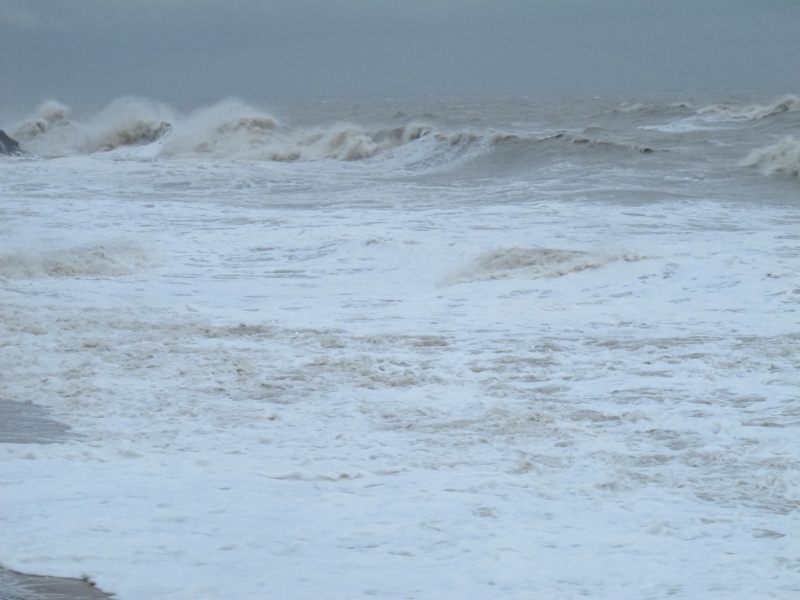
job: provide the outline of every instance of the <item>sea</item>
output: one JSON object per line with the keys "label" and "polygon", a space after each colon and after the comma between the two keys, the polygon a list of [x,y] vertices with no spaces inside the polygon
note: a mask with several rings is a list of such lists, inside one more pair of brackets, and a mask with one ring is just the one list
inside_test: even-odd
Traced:
{"label": "sea", "polygon": [[0,400],[39,404],[74,434],[61,443],[0,443],[0,565],[20,572],[87,579],[121,600],[598,599],[796,599],[800,590],[800,99],[784,92],[707,93],[318,99],[175,104],[128,96],[104,105],[3,107],[0,125],[26,153],[0,157]]}

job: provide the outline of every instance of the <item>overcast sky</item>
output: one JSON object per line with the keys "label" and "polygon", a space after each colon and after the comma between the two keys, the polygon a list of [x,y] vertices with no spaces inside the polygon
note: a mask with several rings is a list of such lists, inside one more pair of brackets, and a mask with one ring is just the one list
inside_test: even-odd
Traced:
{"label": "overcast sky", "polygon": [[168,101],[202,101],[237,95],[252,100],[303,96],[326,97],[334,96],[642,91],[727,89],[772,89],[782,92],[800,92],[800,0],[208,0],[0,0],[0,103],[10,104],[52,98],[68,102],[103,102],[128,93]]}

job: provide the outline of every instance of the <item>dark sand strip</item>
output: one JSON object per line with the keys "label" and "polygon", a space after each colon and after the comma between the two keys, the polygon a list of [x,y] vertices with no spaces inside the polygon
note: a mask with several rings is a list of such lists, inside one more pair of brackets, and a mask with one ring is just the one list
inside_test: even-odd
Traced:
{"label": "dark sand strip", "polygon": [[90,583],[82,580],[27,575],[0,568],[0,600],[109,600],[111,596],[101,591]]}
{"label": "dark sand strip", "polygon": [[[81,437],[71,432],[69,427],[49,418],[49,410],[39,405],[9,401],[0,399],[0,443],[31,444],[41,444],[58,443]],[[19,573],[0,567],[0,600],[106,600],[112,597],[101,591],[88,582],[83,580],[27,575]]]}

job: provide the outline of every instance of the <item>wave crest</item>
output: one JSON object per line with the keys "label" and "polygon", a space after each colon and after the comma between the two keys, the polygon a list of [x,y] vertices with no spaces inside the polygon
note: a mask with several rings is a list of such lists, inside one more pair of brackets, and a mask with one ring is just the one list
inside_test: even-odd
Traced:
{"label": "wave crest", "polygon": [[764,174],[769,175],[778,174],[800,176],[800,142],[792,137],[787,137],[778,143],[762,149],[753,150],[747,158],[742,161],[741,166],[759,166]]}
{"label": "wave crest", "polygon": [[370,134],[357,126],[343,124],[324,129],[296,130],[283,127],[272,117],[239,101],[228,100],[211,107],[198,110],[176,124],[173,132],[166,140],[162,151],[162,155],[175,157],[206,156],[217,158],[231,158],[283,161],[334,159],[341,160],[355,160],[367,158],[417,139],[430,130],[422,126],[402,127]]}
{"label": "wave crest", "polygon": [[87,122],[76,122],[67,118],[68,107],[53,101],[44,103],[28,118],[15,129],[14,136],[25,145],[26,150],[47,156],[60,155],[87,154],[112,150],[120,147],[149,144],[165,135],[170,129],[174,117],[169,107],[143,99],[126,97],[115,100]]}
{"label": "wave crest", "polygon": [[[283,126],[271,116],[238,100],[231,99],[195,111],[185,116],[178,116],[167,106],[141,98],[128,97],[115,100],[97,114],[82,123],[67,118],[68,108],[56,102],[46,102],[14,130],[14,136],[25,144],[26,150],[43,156],[57,156],[105,152],[125,147],[148,145],[158,141],[160,145],[154,149],[156,154],[167,157],[200,157],[284,161],[331,159],[342,160],[356,160],[368,158],[416,140],[432,131],[429,126],[414,124],[370,133],[355,125],[341,124],[326,128],[294,129]],[[461,139],[452,139],[451,144],[460,143]]]}
{"label": "wave crest", "polygon": [[765,106],[759,105],[754,105],[746,107],[739,107],[723,104],[718,104],[706,107],[698,111],[698,115],[718,116],[732,118],[742,118],[750,120],[757,120],[773,116],[781,113],[800,110],[800,98],[794,95],[790,95],[770,105]]}
{"label": "wave crest", "polygon": [[174,115],[168,106],[142,99],[126,97],[114,101],[81,128],[78,148],[81,153],[90,153],[107,151],[126,146],[133,146],[149,144],[159,139],[171,130]]}
{"label": "wave crest", "polygon": [[643,256],[629,253],[601,255],[581,251],[546,248],[528,248],[512,247],[492,250],[479,255],[469,267],[455,274],[444,281],[443,285],[451,285],[476,281],[486,281],[516,277],[536,278],[549,277],[559,277],[589,269],[598,268],[616,260],[633,261],[644,260]]}
{"label": "wave crest", "polygon": [[638,117],[647,117],[668,116],[688,114],[693,114],[697,110],[688,102],[673,102],[671,103],[624,103],[620,106],[612,111],[612,114],[628,114]]}
{"label": "wave crest", "polygon": [[68,109],[67,107],[55,101],[47,101],[39,106],[34,114],[18,125],[11,136],[22,142],[27,142],[32,140],[45,134],[55,127],[69,125],[67,117]]}
{"label": "wave crest", "polygon": [[99,245],[69,248],[55,251],[41,252],[19,252],[11,254],[0,255],[0,277],[13,280],[53,278],[105,277],[129,275],[146,268],[154,266],[159,262],[153,250],[140,243],[131,241],[121,241]]}
{"label": "wave crest", "polygon": [[[353,124],[341,123],[323,127],[296,128],[282,124],[266,112],[235,99],[229,99],[194,111],[186,115],[178,115],[168,106],[144,99],[127,97],[114,101],[94,116],[82,121],[67,119],[68,108],[55,102],[46,103],[16,129],[16,134],[28,152],[45,156],[59,156],[94,153],[128,149],[115,155],[133,158],[197,158],[284,161],[340,160],[355,161],[376,157],[425,138],[425,142],[396,157],[406,168],[421,169],[438,168],[484,155],[491,161],[525,168],[543,160],[589,154],[601,156],[610,153],[652,153],[655,149],[603,138],[602,130],[587,130],[582,134],[562,132],[549,135],[519,134],[467,128],[450,132],[436,130],[432,125],[411,121],[404,125],[369,130]],[[136,146],[148,146],[140,151]]]}

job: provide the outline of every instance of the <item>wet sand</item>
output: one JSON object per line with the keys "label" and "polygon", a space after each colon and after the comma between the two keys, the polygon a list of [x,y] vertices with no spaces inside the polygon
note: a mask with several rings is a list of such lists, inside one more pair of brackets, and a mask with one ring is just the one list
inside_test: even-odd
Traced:
{"label": "wet sand", "polygon": [[[41,444],[58,443],[81,437],[72,431],[65,425],[49,418],[50,411],[46,408],[35,404],[16,402],[0,399],[0,443],[31,444]],[[0,600],[104,600],[112,597],[85,580],[38,576],[19,573],[0,567]]]}
{"label": "wet sand", "polygon": [[20,444],[33,443],[38,444],[57,443],[80,437],[71,431],[68,426],[49,418],[50,412],[47,408],[30,403],[23,403],[0,399],[0,443],[15,443]]}
{"label": "wet sand", "polygon": [[91,583],[81,580],[27,575],[0,568],[0,600],[105,600],[113,597],[94,587]]}

